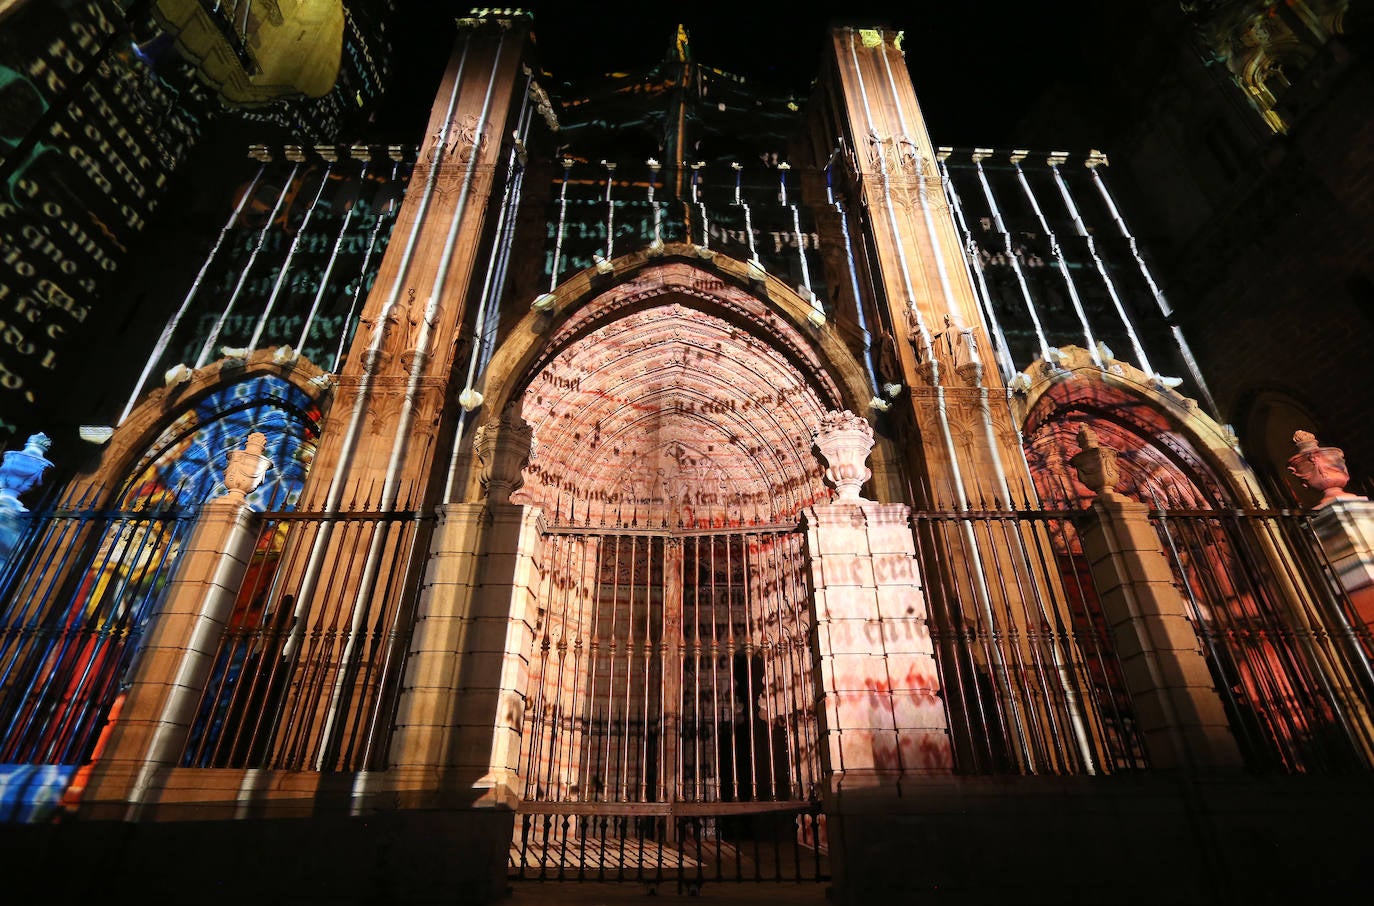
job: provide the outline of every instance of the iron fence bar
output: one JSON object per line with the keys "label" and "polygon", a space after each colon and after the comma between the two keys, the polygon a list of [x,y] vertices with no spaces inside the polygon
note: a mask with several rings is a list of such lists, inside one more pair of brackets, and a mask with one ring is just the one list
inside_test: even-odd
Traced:
{"label": "iron fence bar", "polygon": [[[25,763],[81,763],[94,746],[104,717],[140,650],[144,623],[175,565],[172,555],[189,524],[181,511],[152,508],[135,513],[103,511],[88,519],[71,519],[38,512],[24,543],[31,546],[18,556],[26,559],[37,553],[50,565],[61,550],[59,566],[26,593],[12,588],[6,607],[4,682],[10,693],[0,705],[0,716],[7,724],[2,758]],[[131,555],[133,565],[121,576],[109,567],[115,554]],[[99,548],[85,569],[75,568],[92,548]]]}
{"label": "iron fence bar", "polygon": [[[380,708],[382,691],[378,682],[374,678],[374,670],[380,670],[384,664],[379,657],[382,647],[396,631],[395,619],[399,617],[402,588],[410,568],[410,555],[406,554],[401,569],[386,569],[386,581],[381,595],[370,600],[380,602],[373,620],[367,652],[363,652],[360,645],[351,667],[352,675],[347,684],[352,691],[352,730],[346,730],[347,720],[339,723],[341,733],[346,732],[347,744],[339,758],[339,769],[354,770],[367,767],[366,763],[355,763],[354,751],[366,718]],[[394,564],[396,551],[415,551],[411,536],[415,528],[414,523],[400,522],[394,525],[397,536],[392,559]],[[340,740],[331,744],[336,749],[343,744]],[[326,758],[330,757],[326,748]]]}
{"label": "iron fence bar", "polygon": [[[1188,570],[1173,527],[1174,519],[1161,509],[1155,522],[1167,545],[1180,587],[1189,603],[1195,630],[1208,650],[1209,660],[1218,673],[1231,658],[1228,650],[1225,659],[1219,641],[1209,627],[1208,616],[1217,609],[1204,606],[1199,600],[1191,582],[1187,580]],[[1290,756],[1285,754],[1281,741],[1273,738],[1256,740],[1243,717],[1244,712],[1233,685],[1222,675],[1218,683],[1229,706],[1233,729],[1239,729],[1250,740],[1247,746],[1251,759],[1258,753],[1267,749],[1283,759]],[[1214,583],[1216,579],[1207,572],[1199,575],[1201,582],[1207,585]]]}
{"label": "iron fence bar", "polygon": [[[252,763],[268,763],[277,736],[278,726],[290,694],[299,644],[292,646],[299,638],[309,614],[308,610],[298,610],[295,595],[283,593],[276,601],[276,608],[262,654],[272,660],[261,687],[268,704],[258,711],[251,727],[244,727],[248,730],[246,756]],[[314,529],[310,545],[303,540],[293,546],[284,571],[280,566],[278,571],[294,576],[302,558],[313,545],[313,535],[320,531],[320,523],[306,523]],[[248,692],[250,702],[259,689],[255,686]]]}
{"label": "iron fence bar", "polygon": [[[534,697],[527,712],[533,721],[532,731],[528,745],[528,763],[526,768],[527,786],[526,797],[536,799],[543,798],[540,781],[543,771],[541,759],[543,741],[546,730],[546,721],[544,715],[544,698],[551,641],[548,629],[552,620],[552,603],[556,597],[553,584],[557,571],[551,568],[541,580],[540,611],[537,620],[536,629],[540,634],[537,644],[539,670],[538,679],[533,681]],[[549,559],[556,559],[561,553],[561,542],[554,542],[554,550],[548,553]],[[533,669],[530,673],[533,680]]]}
{"label": "iron fence bar", "polygon": [[578,578],[571,569],[580,539],[569,539],[562,545],[564,558],[563,586],[556,598],[558,604],[551,603],[548,618],[548,630],[551,636],[556,621],[559,634],[553,644],[554,680],[550,695],[551,705],[546,706],[549,738],[549,750],[545,775],[546,795],[562,797],[564,766],[562,760],[565,735],[563,726],[564,706],[564,668],[567,657],[568,636],[570,631],[570,612],[575,602],[578,589]]}
{"label": "iron fence bar", "polygon": [[[53,685],[51,671],[43,668],[50,664],[55,669],[67,664],[67,654],[76,634],[72,632],[72,624],[101,588],[98,579],[84,600],[76,597],[93,576],[106,575],[112,557],[119,544],[110,533],[119,525],[118,533],[122,533],[125,520],[117,517],[97,535],[103,539],[110,539],[108,546],[101,544],[105,554],[95,553],[100,563],[85,570],[71,602],[64,606],[61,602],[66,596],[61,593],[62,586],[70,584],[65,569],[48,587],[57,587],[57,597],[48,597],[53,605],[42,609],[44,627],[34,626],[36,638],[44,640],[46,644],[33,646],[27,652],[19,675],[27,677],[21,694],[15,697],[24,721],[16,728],[13,717],[3,737],[11,742],[6,747],[4,756],[7,761],[16,759],[16,752],[29,745],[28,732],[35,719],[50,712],[49,693]],[[95,597],[92,613],[79,620],[88,625],[97,617],[100,599]],[[41,690],[35,701],[35,689]]]}
{"label": "iron fence bar", "polygon": [[1336,569],[1319,539],[1311,514],[1302,514],[1290,522],[1288,532],[1297,536],[1298,542],[1289,546],[1303,555],[1308,570],[1316,575],[1328,593],[1326,601],[1337,624],[1338,632],[1358,666],[1357,674],[1363,686],[1365,698],[1374,697],[1374,667],[1370,660],[1374,647],[1374,643],[1367,628],[1353,612],[1353,605],[1337,574]]}
{"label": "iron fence bar", "polygon": [[786,623],[789,613],[795,621],[799,609],[796,605],[798,599],[791,593],[788,566],[782,559],[790,552],[787,536],[765,536],[771,539],[769,546],[778,603],[778,634],[784,662],[785,695],[782,700],[784,715],[784,736],[789,764],[794,766],[790,774],[789,798],[797,798],[806,794],[808,762],[800,756],[803,746],[801,716],[806,705],[798,681],[811,673],[801,662],[801,652],[796,644],[798,637]]}
{"label": "iron fence bar", "polygon": [[[1165,541],[1180,589],[1188,602],[1194,628],[1207,650],[1209,662],[1218,673],[1224,663],[1218,642],[1214,635],[1207,627],[1204,608],[1191,583],[1186,580],[1186,570],[1180,549],[1171,526],[1171,517],[1157,507],[1158,516],[1155,521]],[[1253,731],[1240,716],[1242,712],[1239,700],[1231,683],[1222,681],[1223,677],[1217,683],[1232,716],[1231,724],[1234,732],[1245,737],[1247,741],[1246,747],[1252,758],[1254,753],[1265,748],[1264,742],[1254,739]]]}
{"label": "iron fence bar", "polygon": [[690,572],[687,567],[686,544],[684,540],[683,563],[683,576],[691,575],[693,604],[693,691],[692,695],[693,717],[693,765],[692,798],[699,802],[703,799],[701,739],[702,735],[701,710],[701,678],[702,656],[700,589],[700,536],[694,536],[690,539],[692,546],[692,564]]}
{"label": "iron fence bar", "polygon": [[621,540],[619,535],[614,535],[611,610],[609,621],[611,635],[608,653],[608,688],[606,710],[606,719],[605,762],[608,781],[605,785],[605,796],[609,797],[616,788],[617,780],[613,775],[611,746],[613,738],[614,704],[617,700],[615,692],[615,679],[617,655],[617,618],[620,596],[619,580],[620,576],[620,550]]}
{"label": "iron fence bar", "polygon": [[[1096,773],[1101,762],[1082,711],[1084,701],[1078,679],[1082,672],[1081,660],[1077,664],[1071,654],[1066,658],[1063,642],[1074,643],[1063,621],[1063,610],[1054,599],[1047,600],[1040,583],[1029,581],[1036,571],[1036,563],[1031,558],[1024,535],[1029,531],[1038,544],[1037,523],[1031,519],[1014,523],[1001,521],[1003,540],[1009,549],[1020,553],[1022,566],[1028,581],[1021,582],[1022,571],[1012,568],[1017,581],[1016,591],[1033,639],[1038,641],[1045,636],[1053,666],[1049,672],[1058,682],[1049,679],[1041,657],[1041,644],[1032,644],[1046,699],[1059,705],[1068,724],[1066,735],[1051,711],[1053,739],[1061,741],[1059,755],[1065,764],[1091,774]],[[1040,562],[1042,576],[1050,582],[1055,574],[1046,569],[1042,558]]]}
{"label": "iron fence bar", "polygon": [[[398,656],[402,644],[409,641],[421,592],[419,587],[406,585],[416,566],[416,557],[428,548],[435,519],[431,516],[427,518],[416,511],[408,529],[412,537],[403,569],[398,573],[400,585],[397,590],[398,605],[388,633],[386,653],[379,668],[379,686],[376,705],[373,709],[359,766],[365,769],[380,769],[385,767],[386,745],[378,746],[380,734],[389,734],[394,725],[396,708],[399,704],[401,683],[405,666],[405,656]],[[413,588],[407,595],[407,587]],[[373,753],[380,752],[380,758]]]}
{"label": "iron fence bar", "polygon": [[635,573],[637,566],[637,536],[630,536],[629,581],[627,585],[628,606],[626,623],[625,656],[625,695],[622,713],[623,729],[621,735],[621,745],[617,747],[621,750],[619,770],[620,778],[620,791],[619,800],[624,801],[631,798],[629,789],[631,685],[633,672],[634,642]]}
{"label": "iron fence bar", "polygon": [[[1015,703],[1011,696],[1010,679],[1006,674],[1005,663],[998,650],[1001,642],[1001,634],[996,627],[991,610],[976,605],[973,609],[974,624],[972,631],[981,645],[988,670],[992,701],[1002,739],[1015,744],[1009,754],[1019,765],[1025,761],[1028,754],[1025,738],[1015,714],[1010,719],[1005,711]],[[956,525],[954,533],[960,555],[953,561],[966,564],[970,562],[965,533]],[[967,577],[970,595],[981,603],[972,576],[967,576],[967,571],[962,571]],[[1033,762],[1026,765],[1028,770],[1034,771]],[[960,606],[961,616],[967,620],[967,615]],[[1017,725],[1014,733],[1008,720]],[[948,536],[942,532],[948,545]],[[941,521],[942,529],[947,523]],[[956,601],[962,601],[956,594]]]}
{"label": "iron fence bar", "polygon": [[715,560],[716,547],[715,540],[708,540],[708,598],[710,602],[711,620],[711,660],[712,682],[711,707],[712,721],[712,751],[714,762],[715,799],[718,801],[724,798],[722,783],[721,756],[721,713],[719,674],[720,653],[719,626],[717,611],[717,596],[715,586],[716,565]]}
{"label": "iron fence bar", "polygon": [[[1253,596],[1260,621],[1258,630],[1248,624],[1238,627],[1237,633],[1247,643],[1246,662],[1260,661],[1264,667],[1264,682],[1268,688],[1263,698],[1265,710],[1280,715],[1287,731],[1283,739],[1297,769],[1308,769],[1315,750],[1304,752],[1303,739],[1314,743],[1312,722],[1319,719],[1319,711],[1331,709],[1343,720],[1339,703],[1332,693],[1324,670],[1319,667],[1323,647],[1311,631],[1316,627],[1292,625],[1280,619],[1281,598],[1276,601],[1268,590],[1269,581],[1274,575],[1252,556],[1249,545],[1242,542],[1239,526],[1224,515],[1217,521],[1236,552],[1247,593]],[[1252,645],[1280,654],[1277,663],[1267,657],[1257,657]],[[1304,648],[1308,656],[1305,660],[1298,653]],[[1290,702],[1298,703],[1298,708],[1289,707]]]}
{"label": "iron fence bar", "polygon": [[[590,792],[595,795],[593,785],[595,774],[592,760],[600,750],[595,734],[594,708],[596,703],[597,678],[599,671],[600,609],[602,597],[602,556],[606,537],[597,534],[594,538],[594,551],[592,569],[591,610],[586,648],[587,656],[588,689],[584,725],[584,745],[580,746],[581,760],[586,762],[586,772],[579,771],[579,787],[584,797]],[[579,641],[579,651],[583,648]]]}
{"label": "iron fence bar", "polygon": [[[1255,615],[1242,621],[1242,613],[1230,614],[1225,597],[1218,597],[1218,606],[1211,610],[1231,627],[1231,637],[1242,645],[1240,655],[1261,683],[1260,704],[1267,719],[1285,728],[1273,741],[1281,743],[1294,770],[1308,769],[1311,755],[1303,752],[1300,741],[1312,738],[1311,723],[1322,709],[1340,709],[1320,668],[1314,677],[1313,664],[1320,659],[1318,640],[1304,627],[1289,625],[1279,619],[1280,600],[1275,600],[1267,588],[1264,565],[1256,560],[1237,527],[1225,513],[1210,521],[1184,520],[1185,532],[1191,533],[1200,550],[1202,531],[1214,523],[1228,543],[1222,550],[1231,550],[1239,569],[1226,580],[1240,609],[1249,595]],[[1220,588],[1222,579],[1213,560],[1203,557],[1203,572],[1222,596],[1226,593]],[[1256,653],[1256,645],[1276,656],[1270,658]],[[1308,660],[1299,657],[1299,650],[1306,650]],[[1208,530],[1210,541],[1216,530]]]}
{"label": "iron fence bar", "polygon": [[[991,535],[989,520],[978,518],[963,522],[967,543],[973,550],[986,550],[977,562],[984,568],[982,582],[985,586],[991,578],[996,580],[996,596],[989,588],[986,595],[999,605],[1004,626],[1001,633],[1002,645],[1007,651],[1002,655],[1004,665],[1008,658],[1018,681],[1006,680],[1013,701],[1012,708],[1014,716],[1018,710],[1022,716],[1017,722],[1025,746],[1032,755],[1034,765],[1053,772],[1056,761],[1040,720],[1033,719],[1038,710],[1031,694],[1020,625],[1013,610],[1002,566],[1002,554]],[[985,546],[978,543],[978,527],[983,528],[988,542]],[[989,606],[994,627],[999,614],[998,607]],[[1052,720],[1052,708],[1046,707],[1042,714],[1044,718]],[[989,561],[993,565],[992,576],[986,575]],[[1042,768],[1032,767],[1037,773]]]}
{"label": "iron fence bar", "polygon": [[[749,629],[749,637],[762,653],[758,669],[766,702],[768,694],[768,636],[763,624],[763,605],[758,604],[758,598],[750,579],[757,575],[756,566],[749,554],[749,545],[746,534],[739,537],[739,558],[743,566],[743,579],[741,583],[741,593],[745,599],[745,625],[754,624]],[[757,711],[759,697],[754,692],[754,681],[750,675],[749,688],[749,725],[754,731],[750,753],[754,766],[754,799],[774,799],[776,792],[774,778],[774,767],[777,762],[772,743],[771,723],[764,720],[764,745],[758,745],[758,727],[761,721]],[[763,748],[768,748],[768,769],[764,774],[768,783],[767,797],[758,784],[758,758]],[[749,664],[754,665],[753,652],[749,658]]]}
{"label": "iron fence bar", "polygon": [[[1122,701],[1130,702],[1122,681],[1123,672],[1112,633],[1101,610],[1096,588],[1092,581],[1084,582],[1084,571],[1087,567],[1073,523],[1067,520],[1053,520],[1032,527],[1038,563],[1042,571],[1050,575],[1054,541],[1050,541],[1051,555],[1045,554],[1046,538],[1056,531],[1065,552],[1064,561],[1069,568],[1055,570],[1066,583],[1071,576],[1085,630],[1077,631],[1065,624],[1057,609],[1055,631],[1070,643],[1069,650],[1079,652],[1078,669],[1072,672],[1081,697],[1092,702],[1100,721],[1103,717],[1104,707],[1109,710],[1110,722],[1121,742],[1113,747],[1111,731],[1104,727],[1103,752],[1098,758],[1099,765],[1111,772],[1120,766],[1119,761],[1125,761],[1128,768],[1146,767],[1146,763],[1136,754],[1145,752],[1133,712],[1122,711]],[[1089,658],[1097,664],[1102,676],[1105,690],[1092,686],[1090,698],[1088,684],[1093,683]],[[1112,759],[1109,766],[1102,754]],[[1073,605],[1066,601],[1066,611]]]}
{"label": "iron fence bar", "polygon": [[[964,666],[966,659],[972,672],[972,647],[966,633],[956,628],[955,612],[947,593],[948,573],[930,568],[932,564],[939,562],[930,548],[937,546],[934,538],[935,522],[915,518],[912,522],[917,554],[922,564],[933,648],[943,656],[937,657],[937,669],[941,676],[941,685],[946,691],[943,701],[947,721],[950,727],[958,731],[958,718],[963,720],[963,732],[958,740],[976,748],[976,740],[981,738],[987,749],[988,764],[994,760],[991,735],[987,733],[974,733],[973,716],[976,707],[980,727],[986,727],[987,719],[980,694],[971,694],[964,677]],[[948,692],[952,688],[957,691],[959,707],[951,702]],[[956,745],[954,751],[957,759],[961,746]],[[949,682],[951,664],[953,669],[953,683]]]}

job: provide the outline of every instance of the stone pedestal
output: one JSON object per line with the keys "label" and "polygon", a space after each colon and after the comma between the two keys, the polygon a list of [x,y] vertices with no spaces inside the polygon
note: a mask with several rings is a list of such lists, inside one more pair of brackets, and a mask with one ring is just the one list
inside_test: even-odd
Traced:
{"label": "stone pedestal", "polygon": [[813,654],[819,681],[818,738],[826,780],[822,789],[832,861],[839,890],[862,889],[862,879],[847,876],[851,852],[865,848],[874,828],[884,825],[914,779],[950,772],[952,753],[907,507],[862,500],[815,506],[802,512],[814,596],[816,624]]}
{"label": "stone pedestal", "polygon": [[1108,626],[1112,634],[1136,716],[1153,767],[1162,769],[1241,767],[1242,760],[1186,610],[1155,531],[1147,519],[1148,507],[1105,489],[1077,525]]}
{"label": "stone pedestal", "polygon": [[817,663],[822,689],[820,744],[828,756],[829,788],[832,792],[896,783],[905,775],[949,771],[951,760],[948,734],[910,527],[907,506],[864,502],[815,506],[803,512],[815,598]]}

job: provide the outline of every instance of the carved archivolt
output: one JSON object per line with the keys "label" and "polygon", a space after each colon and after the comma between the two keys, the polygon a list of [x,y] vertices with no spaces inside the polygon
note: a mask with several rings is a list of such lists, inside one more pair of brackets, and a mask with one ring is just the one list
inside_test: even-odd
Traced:
{"label": "carved archivolt", "polygon": [[193,370],[187,380],[149,391],[115,432],[102,454],[99,465],[91,474],[77,478],[72,484],[73,493],[82,493],[84,489],[92,489],[91,506],[100,505],[117,490],[137,461],[176,417],[210,394],[258,375],[274,375],[291,384],[323,410],[327,409],[333,394],[334,384],[322,370],[301,356],[287,362],[279,361],[276,348],[255,350],[247,359],[230,367],[224,360]]}
{"label": "carved archivolt", "polygon": [[[811,503],[829,498],[810,433],[826,411],[859,406],[871,396],[865,374],[835,327],[809,324],[810,305],[772,275],[751,284],[745,264],[718,254],[703,265],[693,246],[670,245],[655,259],[636,253],[609,262],[619,282],[594,288],[590,269],[566,280],[515,329],[492,359],[484,395],[490,407],[516,406],[538,441],[538,456],[525,468],[524,484],[512,501],[539,506],[552,524],[711,525],[788,521]],[[475,496],[483,486],[480,466],[475,461],[467,491]]]}
{"label": "carved archivolt", "polygon": [[1207,507],[1226,501],[1244,504],[1265,499],[1256,478],[1233,445],[1235,436],[1198,409],[1196,403],[1171,390],[1158,388],[1150,377],[1127,363],[1117,362],[1106,372],[1093,363],[1088,351],[1075,347],[1063,347],[1055,371],[1038,362],[1029,367],[1018,384],[1027,389],[1013,400],[1016,417],[1021,421],[1026,450],[1041,497],[1067,504],[1091,495],[1067,464],[1083,448],[1077,437],[1080,428],[1089,424],[1103,447],[1119,453],[1120,475],[1119,492],[1148,502],[1155,499],[1175,505]]}
{"label": "carved archivolt", "polygon": [[[537,504],[554,523],[689,526],[780,522],[795,518],[802,508],[828,496],[811,445],[811,428],[822,420],[826,409],[814,381],[785,351],[723,318],[667,296],[660,305],[628,311],[618,318],[569,328],[528,385],[521,400],[521,413],[538,438],[540,455],[525,471],[526,484],[516,501]],[[488,466],[479,440],[478,457]]]}

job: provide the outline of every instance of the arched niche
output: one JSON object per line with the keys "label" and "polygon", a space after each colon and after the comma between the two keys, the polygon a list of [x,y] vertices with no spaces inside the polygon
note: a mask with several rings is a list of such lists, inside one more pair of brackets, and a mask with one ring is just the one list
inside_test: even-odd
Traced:
{"label": "arched niche", "polygon": [[[262,354],[244,367],[226,370],[219,365],[197,371],[187,383],[155,392],[124,426],[95,475],[68,488],[66,503],[36,520],[0,569],[0,625],[13,635],[15,696],[6,697],[0,715],[12,728],[0,757],[5,762],[78,766],[93,758],[102,734],[117,720],[119,704],[134,678],[140,653],[195,530],[198,505],[222,494],[227,456],[256,431],[265,435],[271,468],[248,502],[256,509],[291,509],[311,463],[323,416],[318,406],[319,387],[302,377],[294,381]],[[261,533],[252,552],[243,589],[262,588],[279,563],[284,532]],[[263,603],[242,592],[227,621],[237,630]],[[60,776],[64,784],[74,775],[65,770]]]}
{"label": "arched niche", "polygon": [[[1177,393],[1157,387],[1148,376],[1127,364],[1108,361],[1105,371],[1093,364],[1085,350],[1066,349],[1058,371],[1037,363],[1025,375],[1039,375],[1024,398],[1024,444],[1041,502],[1054,509],[1088,508],[1095,493],[1082,483],[1070,460],[1080,450],[1079,428],[1090,426],[1100,446],[1115,451],[1120,474],[1114,490],[1149,507],[1148,520],[1180,594],[1183,609],[1223,703],[1230,726],[1250,764],[1299,771],[1313,759],[1347,759],[1344,743],[1333,735],[1331,713],[1326,704],[1310,709],[1294,707],[1294,701],[1322,701],[1323,682],[1308,649],[1290,643],[1293,633],[1311,632],[1296,615],[1309,592],[1290,579],[1302,573],[1295,543],[1267,513],[1267,504],[1254,474],[1235,449],[1233,436]],[[1075,521],[1055,519],[1053,540],[1056,569],[1083,604],[1073,619],[1079,637],[1106,636],[1107,624]],[[1115,671],[1109,659],[1093,669]]]}
{"label": "arched niche", "polygon": [[1321,494],[1287,480],[1287,461],[1297,452],[1292,437],[1297,430],[1313,431],[1324,443],[1335,441],[1326,432],[1326,425],[1314,412],[1314,407],[1281,390],[1267,388],[1253,392],[1242,401],[1238,418],[1238,428],[1246,451],[1255,468],[1267,476],[1274,488],[1282,491],[1281,498],[1287,499],[1290,495],[1305,507],[1313,507],[1321,498]]}
{"label": "arched niche", "polygon": [[1015,404],[1031,472],[1042,500],[1073,506],[1093,494],[1079,482],[1068,460],[1080,450],[1076,434],[1085,423],[1096,431],[1103,446],[1117,451],[1122,477],[1117,489],[1131,498],[1173,506],[1202,507],[1247,504],[1264,498],[1253,473],[1236,450],[1234,435],[1199,409],[1195,402],[1171,390],[1161,389],[1151,377],[1125,362],[1108,361],[1106,370],[1095,365],[1086,350],[1066,346],[1056,369],[1037,362],[1025,371],[1030,386]]}

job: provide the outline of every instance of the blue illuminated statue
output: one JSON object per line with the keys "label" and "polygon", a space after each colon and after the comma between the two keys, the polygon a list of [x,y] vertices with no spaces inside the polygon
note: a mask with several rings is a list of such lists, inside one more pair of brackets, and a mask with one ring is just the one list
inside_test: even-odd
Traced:
{"label": "blue illuminated statue", "polygon": [[18,498],[39,485],[45,474],[53,465],[44,455],[51,445],[51,440],[44,432],[30,436],[22,450],[6,452],[0,462],[0,508],[15,512],[28,512]]}
{"label": "blue illuminated statue", "polygon": [[52,464],[44,455],[51,444],[51,439],[43,432],[29,437],[23,450],[6,452],[0,462],[0,565],[7,560],[21,533],[22,520],[17,517],[29,511],[17,498],[38,486]]}

